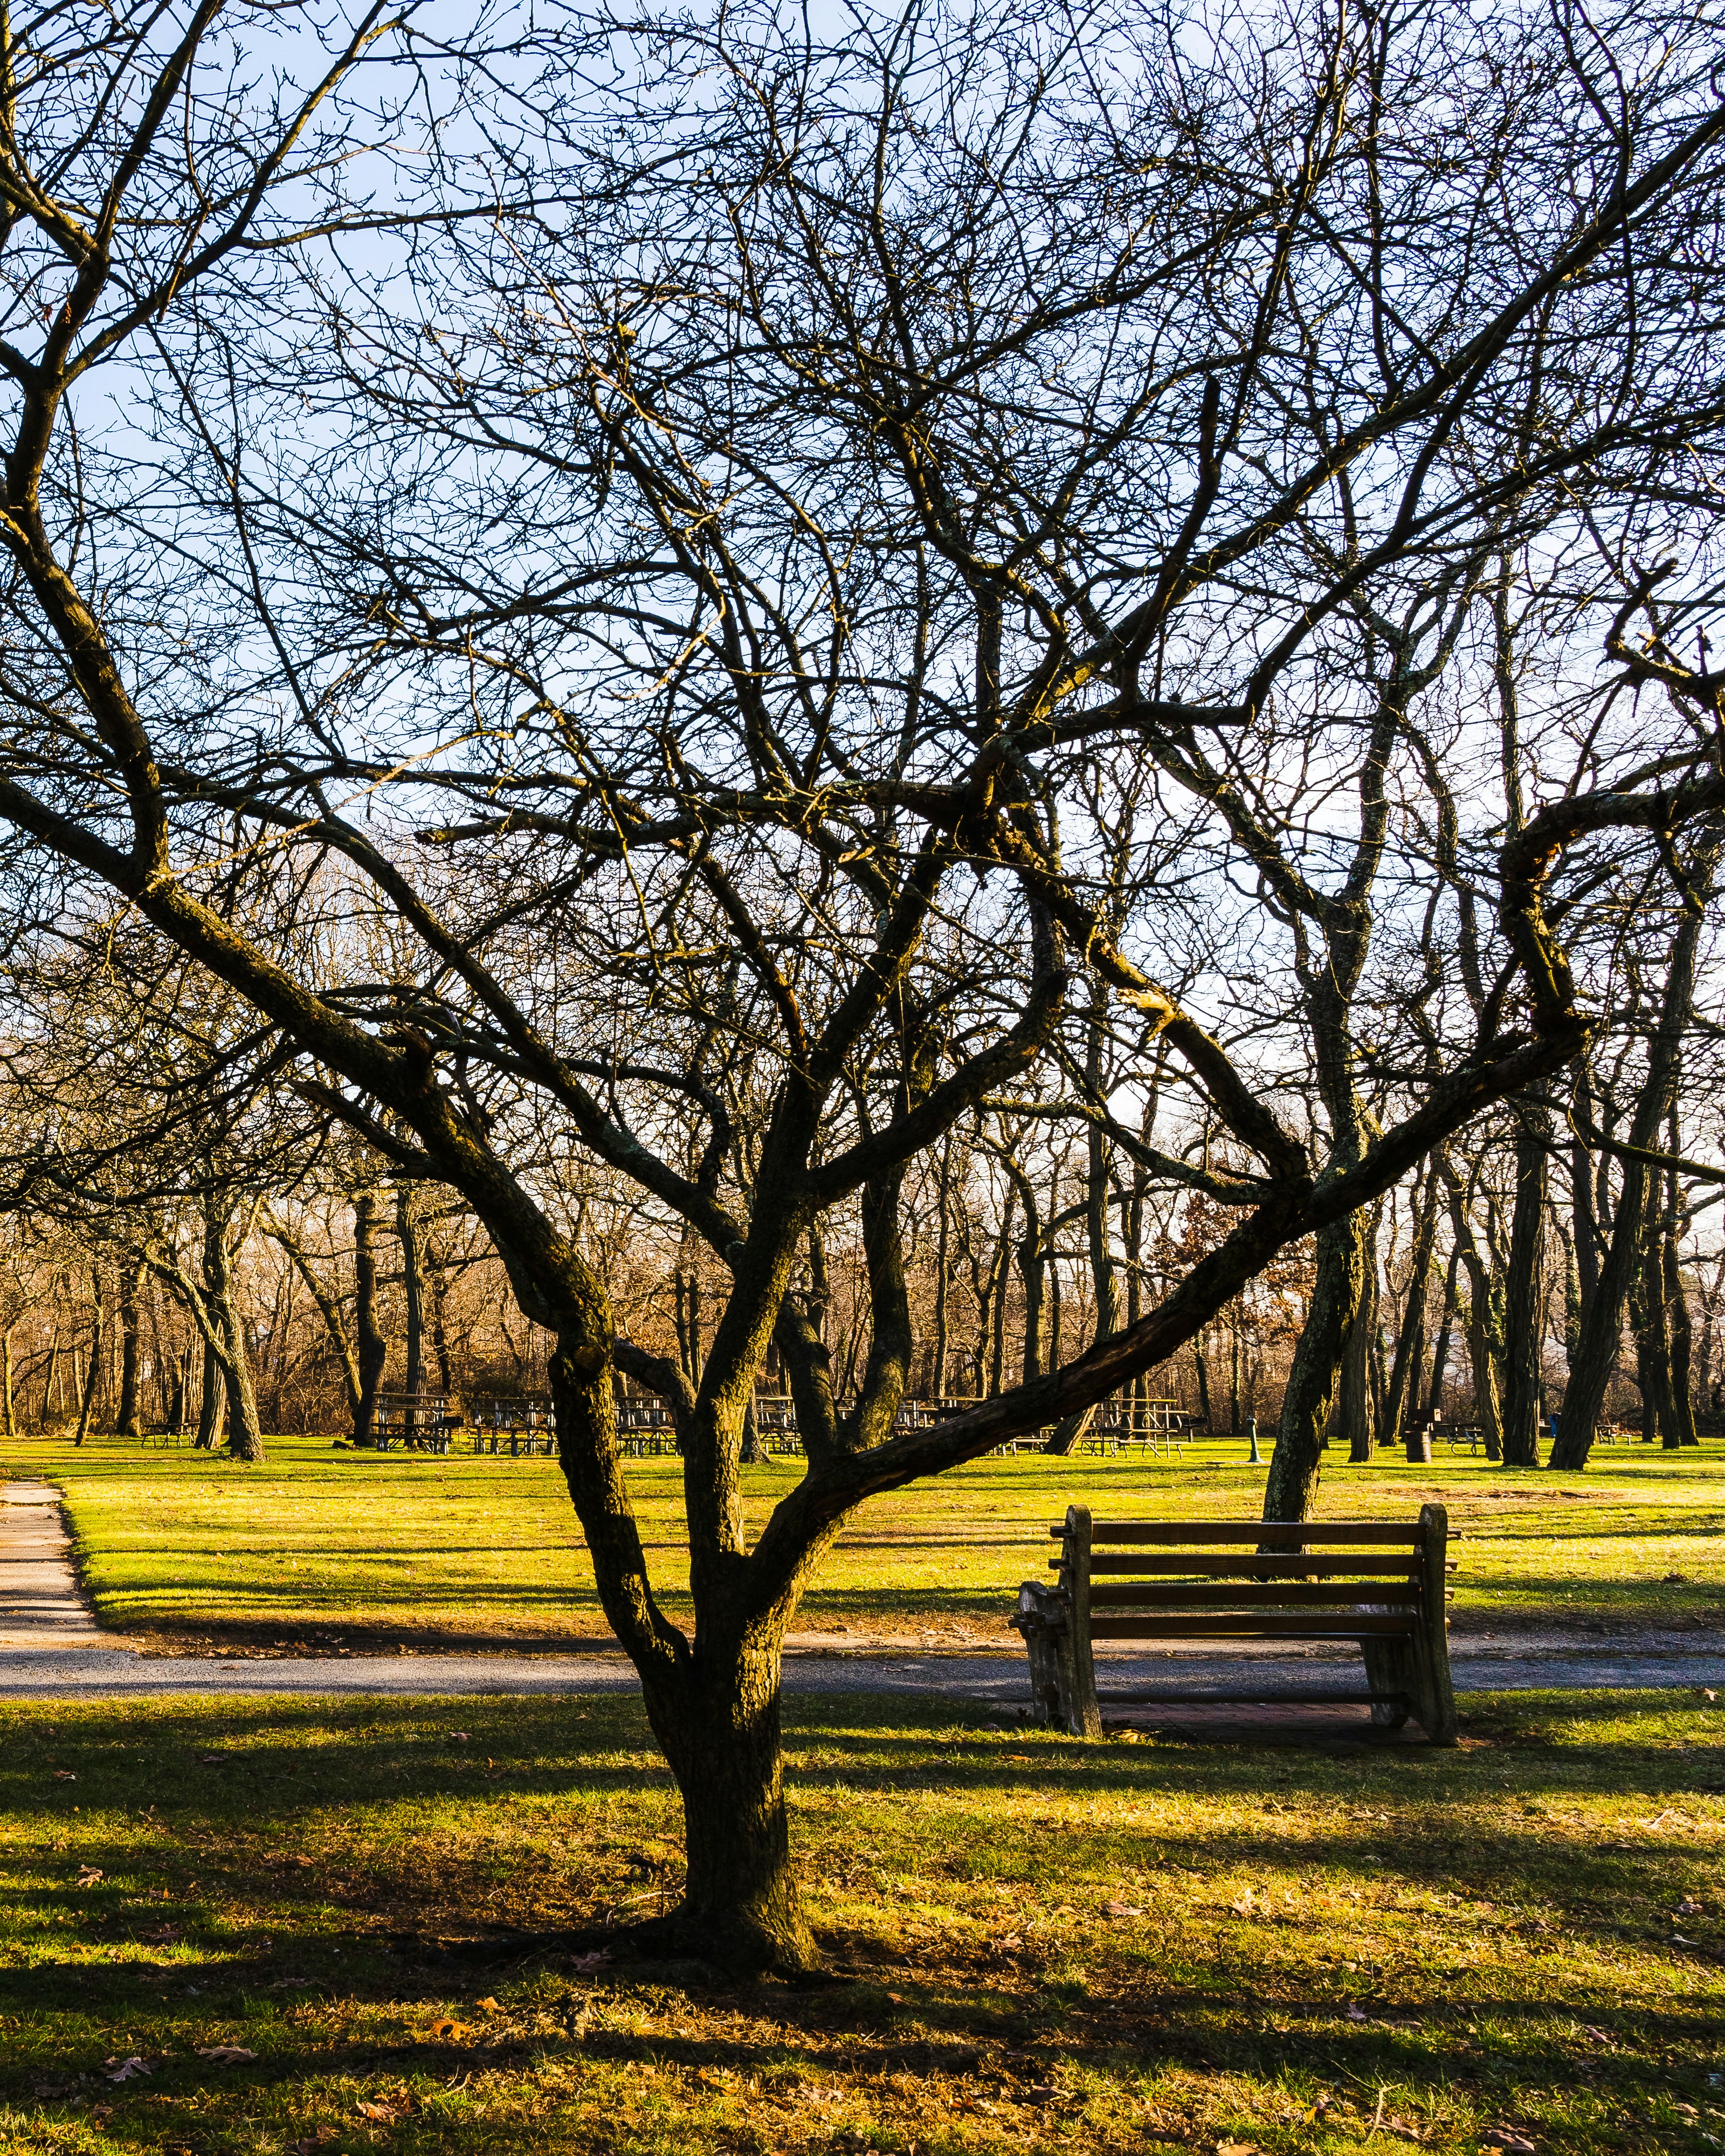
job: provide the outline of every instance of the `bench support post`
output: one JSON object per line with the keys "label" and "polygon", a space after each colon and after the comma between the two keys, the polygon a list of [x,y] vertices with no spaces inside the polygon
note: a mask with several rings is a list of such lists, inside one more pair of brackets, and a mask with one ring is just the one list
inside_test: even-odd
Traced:
{"label": "bench support post", "polygon": [[1071,1506],[1067,1511],[1061,1584],[1065,1590],[1070,1619],[1068,1631],[1070,1686],[1066,1726],[1072,1735],[1094,1739],[1101,1737],[1100,1707],[1097,1697],[1091,1629],[1091,1573],[1092,1517],[1088,1507]]}
{"label": "bench support post", "polygon": [[1447,1632],[1447,1512],[1442,1505],[1425,1504],[1420,1512],[1421,1542],[1419,1562],[1421,1583],[1419,1631],[1413,1645],[1414,1713],[1431,1743],[1451,1748],[1458,1743],[1458,1724],[1450,1670]]}

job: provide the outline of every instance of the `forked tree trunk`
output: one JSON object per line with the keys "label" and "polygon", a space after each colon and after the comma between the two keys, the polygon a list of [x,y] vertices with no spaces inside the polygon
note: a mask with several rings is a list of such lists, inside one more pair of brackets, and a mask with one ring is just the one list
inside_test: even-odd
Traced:
{"label": "forked tree trunk", "polygon": [[[615,1399],[610,1358],[595,1370],[578,1347],[553,1355],[549,1373],[560,1433],[560,1455],[573,1503],[593,1553],[597,1583],[608,1619],[640,1675],[647,1714],[684,1800],[687,1871],[682,1905],[668,1917],[639,1927],[643,1943],[705,1959],[735,1973],[798,1972],[818,1965],[792,1863],[783,1783],[780,1712],[783,1634],[795,1602],[765,1612],[744,1609],[741,1595],[710,1574],[697,1584],[698,1630],[693,1645],[655,1615],[647,1599],[645,1558],[628,1505],[615,1440]],[[804,1578],[825,1543],[824,1537],[803,1563]],[[727,1404],[741,1422],[743,1399]]]}

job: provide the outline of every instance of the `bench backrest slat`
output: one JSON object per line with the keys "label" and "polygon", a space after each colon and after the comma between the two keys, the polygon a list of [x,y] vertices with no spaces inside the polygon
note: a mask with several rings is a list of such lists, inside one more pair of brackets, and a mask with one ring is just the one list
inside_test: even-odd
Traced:
{"label": "bench backrest slat", "polygon": [[[1092,1522],[1088,1538],[1091,1548],[1104,1545],[1266,1544],[1273,1548],[1359,1545],[1417,1548],[1422,1546],[1423,1532],[1418,1523],[1249,1522]],[[1068,1530],[1064,1523],[1050,1528],[1051,1537],[1064,1540]]]}
{"label": "bench backrest slat", "polygon": [[[1091,1555],[1091,1574],[1211,1577],[1271,1579],[1281,1578],[1409,1578],[1418,1575],[1419,1558],[1411,1552],[1404,1555],[1390,1553],[1352,1557],[1319,1557],[1293,1554],[1269,1556],[1250,1553],[1226,1555],[1145,1556]],[[1067,1561],[1063,1557],[1049,1559],[1050,1568],[1058,1568]]]}
{"label": "bench backrest slat", "polygon": [[1186,1608],[1194,1609],[1298,1608],[1320,1606],[1350,1608],[1366,1604],[1396,1606],[1418,1604],[1423,1592],[1418,1582],[1404,1580],[1332,1586],[1293,1583],[1235,1585],[1200,1584],[1095,1584],[1090,1591],[1091,1607]]}

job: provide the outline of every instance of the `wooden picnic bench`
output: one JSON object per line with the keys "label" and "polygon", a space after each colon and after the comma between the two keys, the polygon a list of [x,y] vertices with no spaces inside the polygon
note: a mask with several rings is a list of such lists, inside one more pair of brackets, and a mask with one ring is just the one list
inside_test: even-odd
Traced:
{"label": "wooden picnic bench", "polygon": [[[1428,1503],[1415,1522],[1094,1522],[1087,1507],[1074,1506],[1050,1534],[1061,1543],[1055,1583],[1025,1581],[1011,1623],[1027,1641],[1036,1721],[1084,1737],[1100,1737],[1103,1704],[1258,1703],[1276,1697],[1318,1704],[1369,1703],[1374,1724],[1394,1729],[1414,1718],[1435,1744],[1454,1746],[1457,1730],[1447,1640],[1447,1516],[1444,1507]],[[1362,1692],[1098,1692],[1092,1645],[1096,1640],[1209,1640],[1358,1645],[1368,1688]]]}

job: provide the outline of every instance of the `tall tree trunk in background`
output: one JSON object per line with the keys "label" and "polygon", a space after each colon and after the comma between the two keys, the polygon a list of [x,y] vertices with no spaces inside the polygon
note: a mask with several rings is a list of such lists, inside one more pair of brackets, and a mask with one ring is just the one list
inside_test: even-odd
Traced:
{"label": "tall tree trunk in background", "polygon": [[[1621,1163],[1621,1194],[1594,1292],[1584,1300],[1579,1337],[1550,1466],[1570,1473],[1586,1467],[1606,1392],[1620,1351],[1623,1311],[1631,1278],[1638,1267],[1649,1168],[1631,1155]],[[1647,1065],[1630,1127],[1629,1144],[1645,1152],[1655,1148],[1675,1101],[1682,1038],[1690,1012],[1703,909],[1698,903],[1686,910],[1675,937],[1660,1017],[1649,1047]],[[1695,847],[1690,866],[1691,886],[1706,896],[1712,890],[1724,830],[1710,823]]]}
{"label": "tall tree trunk in background", "polygon": [[1304,1519],[1316,1497],[1321,1455],[1340,1371],[1363,1291],[1365,1230],[1363,1215],[1357,1212],[1319,1230],[1316,1239],[1316,1265],[1312,1300],[1294,1353],[1266,1488],[1263,1517],[1266,1521]]}
{"label": "tall tree trunk in background", "polygon": [[[1676,1174],[1674,1170],[1666,1175],[1661,1228],[1661,1252],[1670,1359],[1670,1383],[1674,1425],[1679,1446],[1697,1446],[1700,1441],[1695,1418],[1692,1386],[1693,1331],[1679,1252],[1679,1239],[1684,1225]],[[1681,1134],[1677,1107],[1674,1101],[1667,1132],[1668,1147],[1674,1156],[1681,1153]]]}
{"label": "tall tree trunk in background", "polygon": [[144,1272],[141,1261],[122,1260],[120,1275],[119,1300],[121,1353],[116,1430],[120,1435],[136,1439],[143,1435],[139,1410],[140,1286]]}
{"label": "tall tree trunk in background", "polygon": [[1377,1233],[1381,1215],[1381,1200],[1368,1217],[1362,1213],[1360,1245],[1361,1276],[1358,1301],[1347,1336],[1339,1371],[1336,1414],[1336,1435],[1348,1445],[1350,1464],[1368,1464],[1372,1460],[1375,1431],[1374,1403],[1371,1369],[1371,1345],[1377,1322]]}
{"label": "tall tree trunk in background", "polygon": [[[1112,1183],[1111,1148],[1103,1131],[1093,1122],[1088,1131],[1085,1216],[1096,1308],[1095,1342],[1103,1340],[1117,1330],[1119,1323],[1118,1281],[1111,1249],[1109,1207]],[[1086,1085],[1087,1099],[1099,1106],[1104,1099],[1104,1072],[1107,990],[1100,983],[1093,982],[1086,1029]],[[1054,1428],[1046,1448],[1050,1455],[1069,1455],[1095,1417],[1095,1406],[1064,1415]]]}
{"label": "tall tree trunk in background", "polygon": [[41,1413],[38,1421],[44,1427],[48,1423],[53,1412],[54,1393],[57,1378],[60,1348],[60,1334],[57,1321],[51,1333],[44,1376]]}
{"label": "tall tree trunk in background", "polygon": [[421,1249],[418,1223],[414,1214],[411,1186],[404,1183],[398,1188],[396,1204],[397,1235],[402,1250],[406,1307],[406,1345],[404,1388],[410,1403],[403,1426],[409,1440],[418,1435],[417,1412],[411,1404],[422,1389],[424,1369],[424,1286]]}
{"label": "tall tree trunk in background", "polygon": [[1014,1229],[1017,1197],[1015,1187],[1009,1183],[994,1274],[995,1284],[989,1368],[989,1397],[996,1397],[1002,1391],[1005,1372],[1005,1338],[1009,1285],[1013,1271]]}
{"label": "tall tree trunk in background", "polygon": [[1394,1353],[1379,1442],[1393,1447],[1403,1444],[1410,1413],[1417,1413],[1426,1313],[1435,1246],[1440,1178],[1435,1166],[1428,1166],[1421,1182],[1414,1223],[1405,1305]]}
{"label": "tall tree trunk in background", "polygon": [[14,1438],[18,1435],[14,1411],[13,1345],[13,1327],[8,1327],[0,1337],[0,1398],[3,1398],[3,1427],[5,1437]]}
{"label": "tall tree trunk in background", "polygon": [[203,1342],[202,1381],[198,1427],[195,1442],[197,1450],[215,1450],[222,1426],[225,1397],[225,1383],[214,1343],[207,1338]]}
{"label": "tall tree trunk in background", "polygon": [[233,1292],[232,1263],[223,1223],[213,1202],[207,1199],[204,1252],[205,1291],[209,1321],[215,1334],[226,1394],[228,1450],[233,1457],[251,1464],[260,1464],[265,1457],[252,1375],[250,1348]]}
{"label": "tall tree trunk in background", "polygon": [[937,1233],[934,1355],[930,1382],[932,1397],[938,1399],[947,1394],[949,1348],[949,1302],[951,1283],[950,1238],[951,1235],[951,1144],[949,1140],[943,1150],[937,1184]]}
{"label": "tall tree trunk in background", "polygon": [[1455,1321],[1458,1314],[1458,1276],[1461,1260],[1460,1248],[1453,1246],[1445,1274],[1439,1323],[1435,1339],[1426,1412],[1434,1423],[1441,1418],[1443,1407],[1443,1389]]}
{"label": "tall tree trunk in background", "polygon": [[100,1267],[92,1266],[90,1275],[92,1304],[92,1325],[90,1358],[82,1391],[80,1410],[74,1441],[81,1447],[90,1429],[96,1398],[101,1384],[105,1318]]}
{"label": "tall tree trunk in background", "polygon": [[1453,1235],[1469,1284],[1468,1342],[1475,1394],[1475,1414],[1488,1460],[1502,1459],[1502,1443],[1497,1372],[1502,1345],[1501,1314],[1489,1257],[1481,1255],[1468,1209],[1468,1194],[1458,1173],[1445,1157],[1444,1169]]}
{"label": "tall tree trunk in background", "polygon": [[1553,1209],[1553,1219],[1564,1253],[1563,1319],[1563,1337],[1567,1365],[1573,1357],[1579,1332],[1581,1293],[1579,1270],[1573,1229],[1565,1224],[1561,1211]]}
{"label": "tall tree trunk in background", "polygon": [[427,1231],[422,1238],[429,1315],[429,1328],[441,1389],[447,1394],[453,1391],[452,1367],[449,1348],[446,1304],[448,1288],[444,1246],[439,1238]]}
{"label": "tall tree trunk in background", "polygon": [[356,1447],[372,1448],[375,1444],[377,1399],[388,1350],[379,1322],[377,1265],[374,1243],[377,1209],[376,1193],[364,1189],[355,1195],[352,1203],[355,1249],[355,1321],[358,1395],[354,1409],[352,1442]]}
{"label": "tall tree trunk in background", "polygon": [[1547,1207],[1547,1181],[1552,1119],[1543,1102],[1531,1099],[1520,1105],[1517,1116],[1514,1151],[1516,1184],[1504,1300],[1504,1349],[1503,1454],[1505,1465],[1525,1468],[1539,1466],[1542,1357],[1542,1307],[1540,1261]]}
{"label": "tall tree trunk in background", "polygon": [[319,1313],[340,1369],[349,1417],[357,1417],[360,1399],[360,1385],[357,1361],[343,1324],[339,1305],[316,1276],[305,1250],[281,1223],[266,1219],[266,1231],[290,1257]]}

